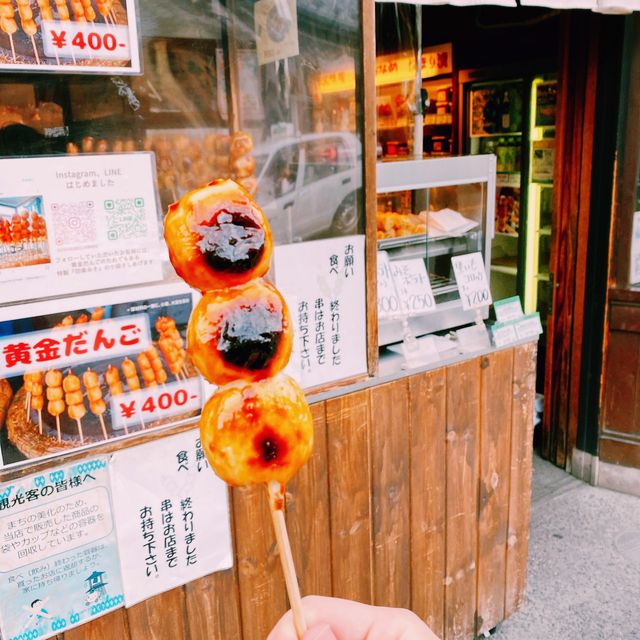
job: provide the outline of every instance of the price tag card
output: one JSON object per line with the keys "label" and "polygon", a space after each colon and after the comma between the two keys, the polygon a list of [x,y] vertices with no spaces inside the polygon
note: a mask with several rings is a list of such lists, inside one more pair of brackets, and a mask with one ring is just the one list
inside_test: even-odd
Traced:
{"label": "price tag card", "polygon": [[388,319],[397,317],[401,312],[401,305],[388,255],[385,251],[378,252],[377,271],[378,312],[379,319]]}
{"label": "price tag card", "polygon": [[435,311],[436,305],[427,271],[423,259],[399,260],[390,263],[391,272],[396,286],[402,311],[409,315],[423,314]]}
{"label": "price tag card", "polygon": [[497,347],[505,347],[518,341],[518,336],[514,324],[510,322],[508,323],[496,323],[491,329],[494,345]]}
{"label": "price tag card", "polygon": [[497,301],[494,304],[494,309],[498,323],[503,323],[520,318],[524,315],[520,299],[517,295],[509,298]]}
{"label": "price tag card", "polygon": [[[135,0],[121,0],[114,2],[93,4],[89,2],[73,3],[73,19],[69,20],[69,8],[66,2],[39,2],[23,3],[29,10],[32,20],[22,22],[23,29],[11,34],[1,46],[3,50],[0,56],[0,69],[43,72],[60,71],[67,73],[107,73],[111,76],[126,74],[138,74],[141,70],[140,41],[136,11]],[[25,33],[26,22],[31,22],[33,33]]]}
{"label": "price tag card", "polygon": [[527,315],[514,323],[517,335],[519,340],[529,339],[537,336],[543,333],[543,330],[539,314],[537,311],[536,313]]}
{"label": "price tag card", "polygon": [[492,303],[492,298],[482,255],[479,251],[474,253],[453,257],[451,260],[461,299],[464,310],[470,310],[480,308],[488,305]]}

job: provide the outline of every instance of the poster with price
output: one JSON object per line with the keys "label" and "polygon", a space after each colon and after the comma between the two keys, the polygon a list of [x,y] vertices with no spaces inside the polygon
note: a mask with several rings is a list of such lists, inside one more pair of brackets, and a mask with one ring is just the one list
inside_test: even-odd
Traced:
{"label": "poster with price", "polygon": [[27,70],[40,72],[59,71],[78,73],[103,73],[115,76],[121,74],[135,74],[141,71],[139,38],[134,0],[87,0],[68,2],[64,0],[39,0],[35,2],[6,3],[7,12],[2,14],[2,30],[0,34],[0,69],[11,70]]}
{"label": "poster with price", "polygon": [[0,304],[162,280],[163,253],[155,185],[154,155],[150,153],[133,153],[8,159],[0,159]]}
{"label": "poster with price", "polygon": [[299,382],[304,389],[365,374],[367,370],[364,236],[347,236],[338,238],[279,246],[274,250],[275,282],[289,306],[294,326],[294,355],[299,361],[294,365],[300,373]]}
{"label": "poster with price", "polygon": [[110,496],[107,457],[96,457],[46,471],[0,485],[0,614],[2,637],[7,640],[47,639],[123,606],[124,600]]}
{"label": "poster with price", "polygon": [[230,568],[233,563],[227,487],[212,471],[206,459],[200,440],[199,430],[192,430],[116,453],[111,460],[110,469],[117,533],[126,607],[145,599],[214,572]]}
{"label": "poster with price", "polygon": [[0,325],[0,404],[4,424],[0,422],[0,462],[8,466],[39,458],[49,457],[166,426],[198,415],[202,402],[200,379],[185,352],[186,325],[193,306],[193,294],[183,283],[152,288],[127,290],[70,299],[35,303],[5,309]]}
{"label": "poster with price", "polygon": [[474,253],[451,257],[451,261],[459,291],[462,304],[464,310],[478,309],[492,304],[492,299],[484,262],[481,252]]}

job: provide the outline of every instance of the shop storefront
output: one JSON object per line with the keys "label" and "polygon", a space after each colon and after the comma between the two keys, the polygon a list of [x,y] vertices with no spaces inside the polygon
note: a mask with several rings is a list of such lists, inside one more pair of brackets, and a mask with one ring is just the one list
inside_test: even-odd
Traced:
{"label": "shop storefront", "polygon": [[[520,607],[525,590],[537,348],[544,287],[551,228],[548,199],[559,170],[553,168],[555,118],[568,112],[560,98],[561,69],[548,65],[486,77],[456,64],[456,41],[421,42],[419,59],[400,50],[376,55],[374,2],[152,0],[0,2],[0,273],[0,533],[0,592],[2,631],[5,638],[263,638],[289,605],[263,486],[229,489],[209,471],[195,425],[210,388],[200,379],[185,350],[186,325],[198,296],[175,275],[160,235],[167,205],[215,177],[233,178],[254,194],[270,221],[276,245],[270,275],[290,307],[296,337],[288,372],[307,391],[316,431],[313,457],[287,487],[286,515],[301,591],[413,609],[443,638],[469,638],[487,632]],[[526,233],[518,235],[516,198],[532,206]],[[416,135],[416,95],[424,113]]]}

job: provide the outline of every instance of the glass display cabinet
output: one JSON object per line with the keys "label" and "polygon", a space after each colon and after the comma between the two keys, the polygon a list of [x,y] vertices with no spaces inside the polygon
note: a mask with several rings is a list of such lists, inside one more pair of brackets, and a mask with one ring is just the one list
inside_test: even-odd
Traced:
{"label": "glass display cabinet", "polygon": [[[460,326],[474,321],[476,313],[463,310],[451,262],[451,257],[481,251],[488,274],[495,205],[495,176],[496,164],[494,155],[444,158],[377,164],[377,224],[378,248],[381,260],[393,266],[395,261],[420,260],[424,263],[435,305],[417,312],[410,311],[401,301],[398,314],[379,313],[379,345],[383,346],[402,340],[408,327],[412,335],[419,336]],[[484,318],[488,313],[488,306],[482,309]]]}

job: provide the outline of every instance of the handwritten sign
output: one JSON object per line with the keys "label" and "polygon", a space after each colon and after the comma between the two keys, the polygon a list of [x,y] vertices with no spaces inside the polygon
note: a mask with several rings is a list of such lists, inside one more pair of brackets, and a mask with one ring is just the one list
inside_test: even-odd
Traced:
{"label": "handwritten sign", "polygon": [[408,315],[423,314],[435,311],[436,305],[427,271],[423,259],[415,259],[394,261],[390,263],[391,271],[399,297],[402,311]]}
{"label": "handwritten sign", "polygon": [[484,307],[492,303],[492,298],[482,255],[479,251],[474,253],[453,257],[451,261],[464,310],[470,310]]}
{"label": "handwritten sign", "polygon": [[400,299],[397,292],[394,278],[388,255],[385,251],[378,252],[377,273],[378,309],[378,315],[380,319],[387,319],[397,317],[401,312],[401,308]]}

